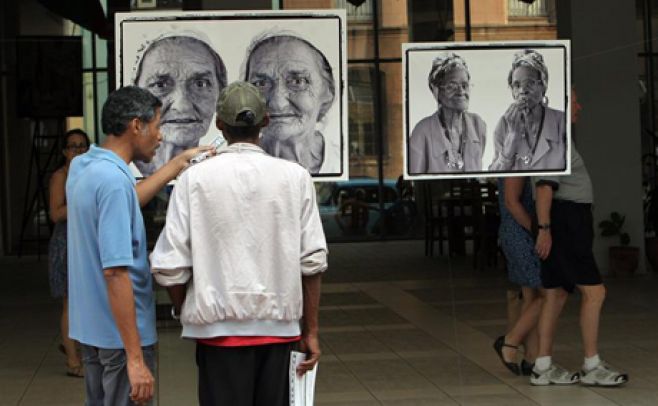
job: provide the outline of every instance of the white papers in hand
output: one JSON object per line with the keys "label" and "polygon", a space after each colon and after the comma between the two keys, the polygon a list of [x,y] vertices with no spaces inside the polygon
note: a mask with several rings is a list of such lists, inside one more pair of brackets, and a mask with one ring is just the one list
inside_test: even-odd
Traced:
{"label": "white papers in hand", "polygon": [[306,372],[303,376],[299,376],[296,371],[298,365],[305,360],[306,356],[303,352],[292,351],[291,354],[289,374],[290,394],[290,406],[312,406],[314,401],[314,394],[315,380],[318,367],[317,363],[311,371]]}

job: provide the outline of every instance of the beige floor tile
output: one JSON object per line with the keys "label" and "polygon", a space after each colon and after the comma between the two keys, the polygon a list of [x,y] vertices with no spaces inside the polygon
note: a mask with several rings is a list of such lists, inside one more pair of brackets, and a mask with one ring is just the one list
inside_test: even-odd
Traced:
{"label": "beige floor tile", "polygon": [[467,406],[525,406],[536,405],[536,403],[529,399],[519,394],[509,393],[511,394],[492,394],[480,395],[476,394],[472,395],[468,394],[462,395],[455,395],[454,398],[460,405]]}
{"label": "beige floor tile", "polygon": [[447,356],[449,357],[434,357],[409,359],[408,361],[414,369],[441,388],[445,390],[448,388],[458,388],[463,386],[486,385],[492,385],[496,386],[502,383],[497,377],[484,370],[474,363],[463,357]]}
{"label": "beige floor tile", "polygon": [[338,356],[350,354],[367,354],[374,353],[391,352],[391,349],[377,339],[375,335],[368,331],[360,331],[358,332],[342,332],[338,333],[332,332],[326,332],[322,334],[322,339],[331,349]]}
{"label": "beige floor tile", "polygon": [[411,390],[383,390],[377,391],[377,399],[383,402],[387,401],[421,399],[428,400],[426,399],[441,400],[449,400],[450,398],[446,393],[436,388],[430,388],[432,389],[417,390],[419,389]]}
{"label": "beige floor tile", "polygon": [[376,361],[391,360],[396,361],[401,359],[399,355],[395,353],[391,352],[379,352],[377,353],[368,353],[364,354],[360,353],[348,354],[344,354],[337,357],[343,362],[358,361]]}
{"label": "beige floor tile", "polygon": [[398,359],[391,360],[379,360],[353,361],[345,362],[346,365],[362,384],[376,396],[380,391],[403,390],[432,390],[436,388],[430,381],[425,378],[412,368],[405,361]]}
{"label": "beige floor tile", "polygon": [[[323,394],[352,393],[368,392],[366,388],[346,365],[341,362],[337,363],[324,363],[322,360],[319,365],[316,380],[316,394]],[[355,399],[359,401],[364,399]]]}
{"label": "beige floor tile", "polygon": [[444,398],[439,399],[428,397],[430,398],[412,398],[406,399],[386,400],[382,400],[380,404],[387,406],[455,406],[460,404],[455,401],[448,398],[442,399]]}
{"label": "beige floor tile", "polygon": [[345,394],[345,396],[340,395],[336,396],[329,396],[328,398],[320,397],[315,399],[315,405],[329,405],[352,406],[377,406],[381,405],[381,403],[368,394],[354,393],[356,394]]}

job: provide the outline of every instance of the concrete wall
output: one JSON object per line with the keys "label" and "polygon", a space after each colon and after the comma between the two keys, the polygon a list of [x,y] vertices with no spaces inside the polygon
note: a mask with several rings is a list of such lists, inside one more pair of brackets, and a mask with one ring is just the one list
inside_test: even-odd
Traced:
{"label": "concrete wall", "polygon": [[[595,199],[595,223],[607,217],[612,210],[626,215],[626,227],[631,237],[631,244],[641,248],[640,271],[644,271],[644,249],[641,165],[641,142],[638,79],[638,64],[637,51],[640,45],[634,46],[641,38],[636,25],[635,2],[612,0],[559,0],[557,4],[558,37],[572,39],[572,81],[576,86],[579,100],[583,108],[574,132],[577,146],[587,165],[594,185]],[[595,254],[602,271],[606,272],[608,268],[608,246],[617,244],[614,239],[600,238],[596,226]]]}
{"label": "concrete wall", "polygon": [[[478,25],[494,26],[507,24],[507,0],[471,0],[471,24],[475,26]],[[453,0],[454,18],[456,25],[461,25],[465,24],[465,4],[464,0]]]}

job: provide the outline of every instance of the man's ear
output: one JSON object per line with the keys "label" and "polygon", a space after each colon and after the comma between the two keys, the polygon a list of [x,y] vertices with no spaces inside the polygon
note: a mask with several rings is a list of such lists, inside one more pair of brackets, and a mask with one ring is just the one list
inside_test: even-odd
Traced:
{"label": "man's ear", "polygon": [[128,125],[128,129],[132,132],[141,133],[143,128],[144,123],[138,118],[136,116],[135,118],[131,119]]}
{"label": "man's ear", "polygon": [[270,122],[270,118],[269,113],[266,113],[262,121],[261,120],[260,128],[268,126]]}

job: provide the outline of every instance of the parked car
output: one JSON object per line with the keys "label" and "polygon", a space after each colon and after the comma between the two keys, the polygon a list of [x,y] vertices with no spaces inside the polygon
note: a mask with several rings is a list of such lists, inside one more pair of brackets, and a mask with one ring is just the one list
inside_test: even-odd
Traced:
{"label": "parked car", "polygon": [[[379,233],[380,212],[379,199],[379,180],[370,178],[357,178],[334,183],[317,183],[316,187],[320,214],[325,233],[329,240],[347,237],[361,236]],[[385,179],[383,183],[383,207],[385,212],[395,204],[399,198],[395,180]]]}

